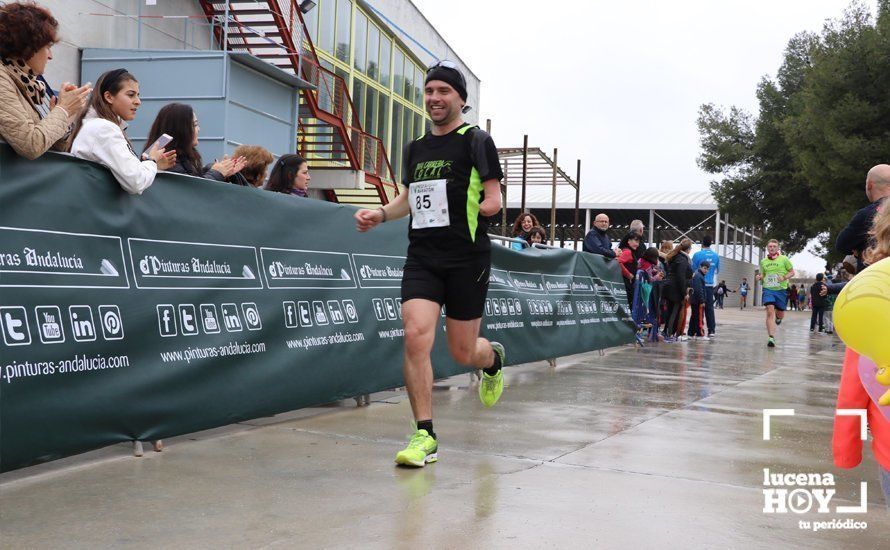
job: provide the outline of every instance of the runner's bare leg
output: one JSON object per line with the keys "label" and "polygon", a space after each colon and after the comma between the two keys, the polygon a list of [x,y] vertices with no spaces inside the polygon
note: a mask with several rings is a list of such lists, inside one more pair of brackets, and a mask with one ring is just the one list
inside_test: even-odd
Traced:
{"label": "runner's bare leg", "polygon": [[434,342],[436,325],[440,317],[441,306],[433,301],[414,298],[403,303],[402,308],[405,347],[403,371],[408,394],[415,420],[425,420],[432,419],[432,396],[433,374],[430,355]]}
{"label": "runner's bare leg", "polygon": [[766,326],[769,336],[774,336],[776,331],[776,325],[775,321],[776,311],[774,305],[766,305]]}
{"label": "runner's bare leg", "polygon": [[460,364],[475,369],[482,369],[491,367],[494,361],[494,352],[490,343],[487,339],[478,336],[482,318],[466,321],[446,318],[446,333],[449,350],[453,358]]}

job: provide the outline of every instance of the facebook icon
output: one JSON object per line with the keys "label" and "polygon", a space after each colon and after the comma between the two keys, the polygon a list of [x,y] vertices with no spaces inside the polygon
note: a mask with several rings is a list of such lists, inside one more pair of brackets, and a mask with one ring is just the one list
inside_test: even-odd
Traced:
{"label": "facebook icon", "polygon": [[176,314],[174,305],[169,304],[157,305],[159,329],[160,335],[163,337],[177,336]]}
{"label": "facebook icon", "polygon": [[298,328],[297,314],[295,304],[293,301],[284,301],[283,304],[285,320],[285,326],[288,328]]}

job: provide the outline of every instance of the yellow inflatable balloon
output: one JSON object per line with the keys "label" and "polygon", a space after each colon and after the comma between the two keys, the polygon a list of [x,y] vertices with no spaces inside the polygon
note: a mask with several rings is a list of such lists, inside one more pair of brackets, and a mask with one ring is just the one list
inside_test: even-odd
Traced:
{"label": "yellow inflatable balloon", "polygon": [[[878,368],[876,379],[881,385],[890,386],[890,258],[885,258],[869,267],[849,282],[839,294],[834,305],[833,316],[837,333],[850,348],[874,361]],[[890,405],[890,389],[879,400],[879,405]]]}

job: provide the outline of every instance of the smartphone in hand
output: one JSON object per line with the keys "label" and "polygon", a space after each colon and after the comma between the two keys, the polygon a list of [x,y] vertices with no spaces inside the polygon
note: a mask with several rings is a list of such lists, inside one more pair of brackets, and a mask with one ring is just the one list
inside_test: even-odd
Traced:
{"label": "smartphone in hand", "polygon": [[168,135],[169,134],[164,133],[146,150],[148,152],[156,148],[158,149],[166,147],[172,140],[172,136]]}

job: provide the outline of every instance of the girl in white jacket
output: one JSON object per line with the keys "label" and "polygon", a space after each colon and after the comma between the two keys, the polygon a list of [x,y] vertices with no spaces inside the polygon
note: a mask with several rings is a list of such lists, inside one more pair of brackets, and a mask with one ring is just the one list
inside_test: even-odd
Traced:
{"label": "girl in white jacket", "polygon": [[175,151],[166,152],[163,148],[153,149],[146,153],[146,160],[142,160],[134,151],[125,133],[127,122],[133,120],[140,105],[138,81],[125,69],[117,69],[103,73],[99,78],[89,104],[75,124],[71,153],[77,157],[103,164],[110,170],[123,189],[132,194],[140,194],[152,184],[158,170],[166,170],[174,165],[176,157]]}

